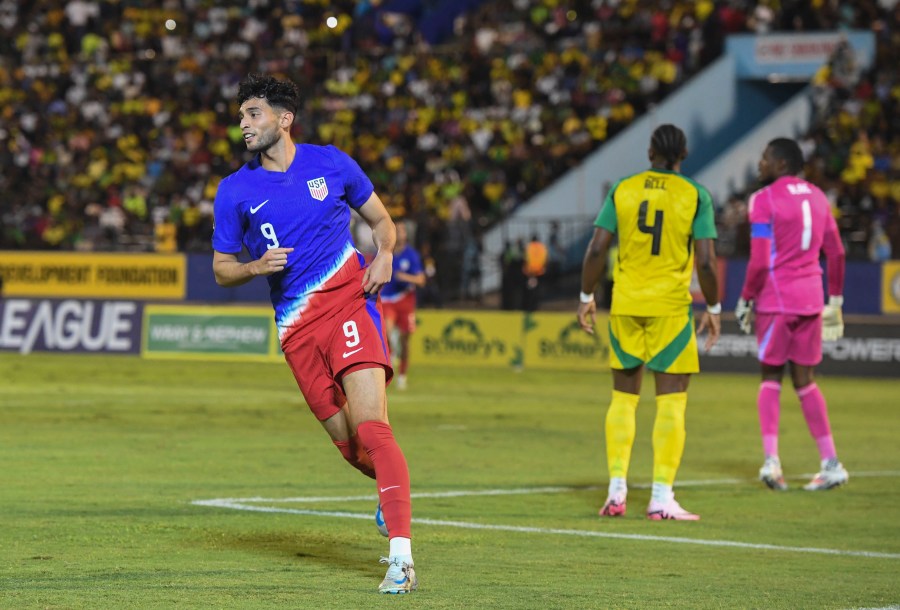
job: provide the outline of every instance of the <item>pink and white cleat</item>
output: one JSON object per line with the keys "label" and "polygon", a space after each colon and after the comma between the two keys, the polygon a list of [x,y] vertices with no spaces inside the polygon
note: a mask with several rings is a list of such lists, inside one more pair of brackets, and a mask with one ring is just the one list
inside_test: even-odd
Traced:
{"label": "pink and white cleat", "polygon": [[696,521],[700,519],[699,515],[691,513],[682,508],[672,496],[667,502],[658,502],[651,500],[647,510],[647,518],[651,520],[677,520]]}
{"label": "pink and white cleat", "polygon": [[624,495],[616,494],[608,497],[604,505],[599,512],[600,517],[613,517],[624,516],[626,511],[626,499]]}

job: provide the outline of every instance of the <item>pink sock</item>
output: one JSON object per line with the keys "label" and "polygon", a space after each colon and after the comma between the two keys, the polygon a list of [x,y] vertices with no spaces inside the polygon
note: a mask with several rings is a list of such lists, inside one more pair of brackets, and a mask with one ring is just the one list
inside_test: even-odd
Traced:
{"label": "pink sock", "polygon": [[393,435],[391,427],[385,423],[377,421],[366,421],[358,426],[357,435],[366,452],[374,465],[382,513],[391,538],[399,537],[410,538],[411,507],[409,474],[405,458]]}
{"label": "pink sock", "polygon": [[761,383],[758,396],[758,408],[763,447],[765,456],[778,456],[778,443],[780,408],[780,396],[781,386],[780,382],[767,380]]}
{"label": "pink sock", "polygon": [[817,444],[821,460],[828,460],[836,457],[836,452],[828,418],[826,402],[816,383],[814,382],[804,387],[797,389],[797,394],[800,400],[802,409],[810,432]]}

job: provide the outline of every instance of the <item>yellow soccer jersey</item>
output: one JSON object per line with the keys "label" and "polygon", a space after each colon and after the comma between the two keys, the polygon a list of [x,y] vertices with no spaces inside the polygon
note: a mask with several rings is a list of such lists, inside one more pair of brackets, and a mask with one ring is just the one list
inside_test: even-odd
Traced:
{"label": "yellow soccer jersey", "polygon": [[622,179],[609,192],[595,224],[618,235],[619,247],[616,265],[611,314],[638,316],[666,316],[682,314],[691,301],[690,285],[694,264],[694,239],[716,239],[713,207],[710,194],[704,187],[673,171],[651,169]]}

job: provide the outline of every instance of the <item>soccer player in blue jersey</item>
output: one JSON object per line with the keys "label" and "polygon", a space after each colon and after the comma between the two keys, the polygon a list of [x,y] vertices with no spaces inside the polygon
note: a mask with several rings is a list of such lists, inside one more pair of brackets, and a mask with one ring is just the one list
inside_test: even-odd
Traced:
{"label": "soccer player in blue jersey", "polygon": [[426,279],[420,256],[413,246],[408,243],[408,234],[405,222],[396,223],[397,233],[397,241],[394,250],[392,279],[382,288],[381,295],[387,327],[388,336],[391,338],[396,329],[398,338],[395,352],[398,360],[397,388],[404,391],[407,386],[407,375],[409,360],[409,337],[415,331],[416,317],[416,288],[425,287]]}
{"label": "soccer player in blue jersey", "polygon": [[[410,541],[411,501],[407,463],[389,425],[385,387],[392,375],[379,291],[391,278],[396,228],[372,184],[354,160],[337,148],[293,143],[290,130],[301,101],[296,84],[266,75],[250,75],[238,86],[239,122],[247,149],[255,154],[252,160],[222,181],[216,194],[213,268],[217,283],[226,287],[244,284],[256,276],[267,276],[282,350],[309,407],[349,463],[376,481],[380,503],[376,521],[382,516],[390,542],[387,573],[379,587],[381,593],[406,593],[417,588]],[[353,244],[349,226],[352,207],[372,229],[377,254],[368,266]],[[251,259],[244,263],[237,257],[245,246]]]}

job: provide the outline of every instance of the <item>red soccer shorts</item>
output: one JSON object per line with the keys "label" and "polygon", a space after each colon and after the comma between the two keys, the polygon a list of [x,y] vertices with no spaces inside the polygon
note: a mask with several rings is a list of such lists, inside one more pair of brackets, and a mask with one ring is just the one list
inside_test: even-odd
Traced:
{"label": "red soccer shorts", "polygon": [[360,296],[351,299],[332,316],[290,336],[284,343],[285,358],[309,407],[318,420],[323,421],[335,415],[347,401],[341,383],[341,377],[348,372],[365,368],[382,367],[386,373],[386,382],[393,376],[387,344],[382,308],[378,296],[374,295],[367,298]]}
{"label": "red soccer shorts", "polygon": [[756,334],[759,347],[758,360],[764,364],[775,366],[782,366],[788,361],[804,366],[815,366],[822,360],[822,329],[821,314],[803,315],[772,313],[758,313],[756,317]]}
{"label": "red soccer shorts", "polygon": [[383,302],[383,306],[385,319],[391,321],[401,332],[408,333],[414,333],[416,326],[415,319],[416,297],[415,292],[411,291],[404,295],[400,300],[392,302]]}

